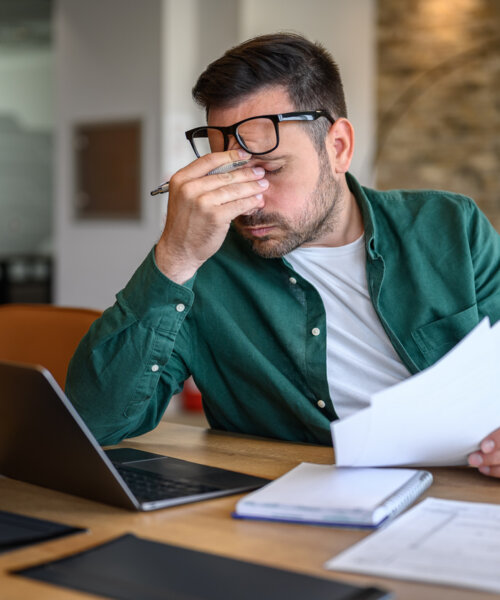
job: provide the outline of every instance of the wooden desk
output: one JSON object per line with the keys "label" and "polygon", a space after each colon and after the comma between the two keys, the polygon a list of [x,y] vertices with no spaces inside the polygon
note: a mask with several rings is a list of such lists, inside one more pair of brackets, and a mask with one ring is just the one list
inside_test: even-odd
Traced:
{"label": "wooden desk", "polygon": [[[0,478],[0,509],[89,528],[88,533],[70,536],[0,555],[0,597],[12,600],[66,600],[96,597],[10,575],[6,571],[70,554],[128,532],[148,538],[214,553],[362,585],[376,585],[394,592],[398,599],[455,600],[495,597],[491,594],[462,589],[327,571],[322,566],[325,561],[368,534],[362,531],[302,525],[235,520],[229,516],[239,495],[145,513],[134,513],[5,478]],[[301,462],[333,463],[332,448],[259,439],[214,432],[199,428],[162,422],[155,431],[121,444],[206,464],[237,470],[264,477],[276,478]],[[500,502],[500,482],[482,476],[474,470],[465,468],[432,468],[435,482],[428,493],[436,497],[473,501]]]}

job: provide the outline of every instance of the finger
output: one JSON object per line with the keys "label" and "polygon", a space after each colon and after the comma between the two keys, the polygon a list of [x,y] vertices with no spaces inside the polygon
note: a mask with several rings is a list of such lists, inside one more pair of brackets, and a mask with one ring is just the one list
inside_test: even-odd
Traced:
{"label": "finger", "polygon": [[268,180],[264,179],[260,179],[255,181],[231,184],[217,189],[209,193],[205,194],[204,198],[214,205],[219,206],[239,200],[260,194],[268,188],[269,184]]}
{"label": "finger", "polygon": [[475,452],[468,456],[468,464],[473,467],[479,467],[484,464],[483,463],[483,454],[480,452]]}
{"label": "finger", "polygon": [[500,449],[500,429],[497,429],[491,433],[482,440],[480,444],[480,450],[485,454],[489,454],[495,451]]}
{"label": "finger", "polygon": [[468,463],[470,466],[477,467],[485,466],[500,465],[500,451],[497,451],[486,454],[482,452],[478,451],[471,454],[468,458]]}
{"label": "finger", "polygon": [[202,211],[211,212],[227,204],[231,204],[239,200],[260,195],[268,188],[269,182],[264,179],[255,181],[233,184],[220,188],[206,192],[197,197],[195,195],[193,203]]}
{"label": "finger", "polygon": [[263,207],[266,204],[261,193],[257,195],[244,198],[240,198],[231,202],[221,205],[217,210],[217,217],[222,222],[228,224],[237,217],[243,214],[255,211]]}
{"label": "finger", "polygon": [[177,180],[181,182],[199,178],[207,175],[209,171],[227,164],[241,160],[247,160],[251,158],[250,154],[240,149],[237,149],[224,152],[217,152],[205,155],[195,160],[178,171],[171,179],[171,181]]}
{"label": "finger", "polygon": [[[254,187],[249,190],[242,188],[240,192],[234,185],[252,181],[264,181],[265,170],[261,167],[254,167],[252,168],[241,168],[230,172],[211,175],[186,182],[183,186],[183,194],[191,198],[196,198],[202,195],[206,195],[211,192],[221,190],[222,195],[214,196],[214,204],[220,204],[219,200],[226,201],[230,201],[239,197],[246,197],[260,192],[263,190]],[[268,182],[259,185],[265,189],[268,187]]]}
{"label": "finger", "polygon": [[481,441],[480,446],[480,450],[471,454],[468,458],[468,462],[470,466],[477,467],[485,466],[500,465],[500,428],[494,431]]}
{"label": "finger", "polygon": [[487,476],[495,477],[496,478],[500,478],[500,465],[496,465],[498,466],[483,466],[479,467],[479,471],[483,474]]}
{"label": "finger", "polygon": [[492,438],[486,438],[481,442],[480,447],[481,451],[485,454],[489,454],[495,450],[496,446],[495,440]]}
{"label": "finger", "polygon": [[496,449],[496,451],[485,454],[484,452],[478,453],[481,454],[482,462],[481,464],[484,465],[488,466],[499,465],[500,467],[500,451]]}

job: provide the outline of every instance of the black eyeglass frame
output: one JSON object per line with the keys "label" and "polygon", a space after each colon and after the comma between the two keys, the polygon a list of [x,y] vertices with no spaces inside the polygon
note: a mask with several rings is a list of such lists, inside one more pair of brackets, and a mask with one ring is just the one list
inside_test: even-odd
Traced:
{"label": "black eyeglass frame", "polygon": [[[218,126],[202,126],[194,128],[185,132],[186,137],[198,158],[201,156],[196,149],[195,143],[193,138],[198,131],[212,129],[219,131],[223,134],[224,144],[224,152],[229,148],[229,136],[232,135],[243,149],[253,155],[261,155],[270,153],[278,147],[279,143],[279,130],[278,125],[280,122],[293,121],[314,121],[319,118],[324,117],[328,119],[333,126],[335,119],[331,116],[329,112],[323,109],[318,109],[311,111],[299,111],[279,114],[263,115],[248,118],[226,127]],[[250,151],[238,133],[238,127],[244,123],[252,120],[266,118],[272,121],[274,125],[276,137],[276,144],[270,149],[263,152],[254,152]]]}

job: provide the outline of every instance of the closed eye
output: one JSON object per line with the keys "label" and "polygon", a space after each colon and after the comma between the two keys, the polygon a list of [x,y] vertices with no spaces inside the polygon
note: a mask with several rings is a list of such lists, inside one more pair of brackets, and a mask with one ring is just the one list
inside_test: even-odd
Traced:
{"label": "closed eye", "polygon": [[282,171],[283,170],[283,166],[282,166],[275,169],[265,169],[266,176],[267,175],[272,175],[270,176],[276,175]]}

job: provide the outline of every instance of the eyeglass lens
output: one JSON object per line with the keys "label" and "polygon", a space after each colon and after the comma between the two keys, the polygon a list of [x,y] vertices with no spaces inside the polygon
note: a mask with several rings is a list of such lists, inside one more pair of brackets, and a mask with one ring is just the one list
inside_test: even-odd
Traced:
{"label": "eyeglass lens", "polygon": [[[237,133],[242,143],[243,148],[251,153],[265,153],[271,151],[275,147],[277,142],[275,125],[272,120],[265,118],[254,118],[240,124],[237,129]],[[197,151],[200,156],[213,152],[224,151],[224,136],[219,130],[208,127],[199,129],[193,136],[193,141]],[[230,137],[229,142],[229,149],[234,145],[234,138]]]}

